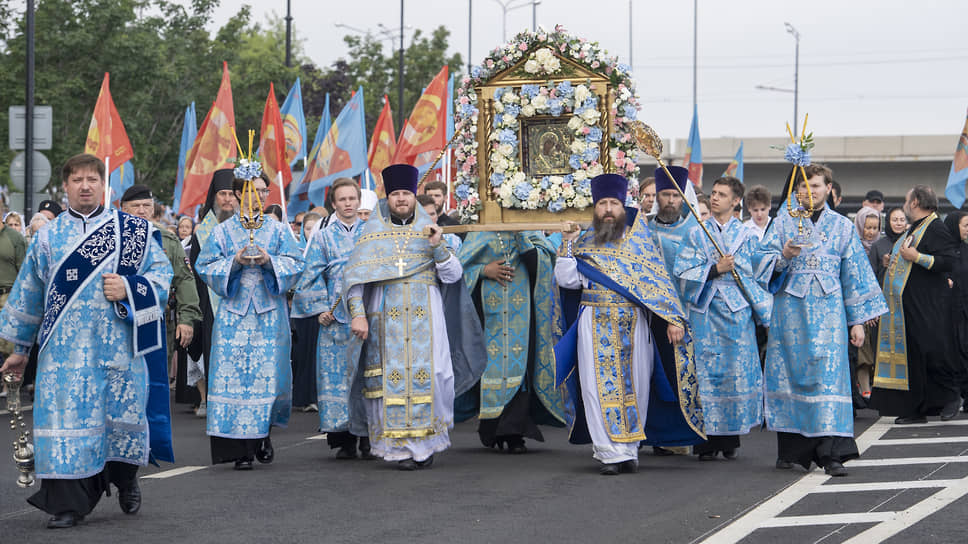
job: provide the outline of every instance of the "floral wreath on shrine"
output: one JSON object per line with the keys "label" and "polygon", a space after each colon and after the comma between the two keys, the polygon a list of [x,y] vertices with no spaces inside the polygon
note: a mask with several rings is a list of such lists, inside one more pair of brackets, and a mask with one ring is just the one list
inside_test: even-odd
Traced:
{"label": "floral wreath on shrine", "polygon": [[[590,179],[605,172],[600,160],[602,138],[609,138],[607,144],[614,173],[636,181],[639,170],[636,161],[637,150],[632,131],[640,106],[628,65],[621,63],[593,42],[570,35],[559,24],[551,33],[541,27],[537,32],[525,31],[518,34],[507,44],[494,50],[460,82],[455,101],[455,156],[458,166],[454,191],[461,223],[476,222],[481,208],[481,181],[477,158],[479,106],[475,88],[525,59],[523,70],[534,78],[549,77],[547,83],[498,88],[495,93],[489,156],[492,172],[487,182],[495,200],[504,208],[558,212],[566,208],[583,209],[592,204]],[[518,130],[520,119],[535,116],[569,117],[567,126],[574,134],[568,162],[573,172],[565,175],[530,177],[523,172],[519,156]],[[565,80],[555,84],[551,79],[566,79],[559,56],[609,78],[614,94],[611,110],[607,116],[599,110],[598,97],[587,84]],[[629,200],[634,201],[637,196],[638,183],[629,183]],[[604,125],[609,119],[613,120],[610,136]]]}

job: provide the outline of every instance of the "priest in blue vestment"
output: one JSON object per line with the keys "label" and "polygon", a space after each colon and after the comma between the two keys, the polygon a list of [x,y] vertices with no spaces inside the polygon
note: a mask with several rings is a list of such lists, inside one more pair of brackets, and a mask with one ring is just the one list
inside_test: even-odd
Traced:
{"label": "priest in blue vestment", "polygon": [[94,155],[82,154],[70,158],[62,169],[63,186],[70,207],[37,233],[0,316],[0,337],[16,345],[0,371],[22,375],[30,347],[36,342],[39,348],[33,416],[36,472],[42,488],[27,501],[52,515],[48,528],[71,528],[89,514],[111,483],[117,487],[121,510],[130,515],[140,510],[141,493],[137,480],[137,468],[155,459],[173,462],[163,315],[173,270],[162,248],[160,235],[147,220],[104,207],[105,164]]}
{"label": "priest in blue vestment", "polygon": [[[262,217],[262,205],[268,193],[268,181],[258,162],[242,160],[235,170],[233,186],[236,197],[241,202],[240,212],[214,227],[196,262],[196,271],[221,300],[216,311],[209,368],[207,410],[207,434],[211,437],[212,463],[235,462],[236,470],[252,470],[253,457],[266,464],[273,460],[274,452],[269,435],[271,426],[287,426],[291,410],[291,377],[290,354],[291,340],[286,293],[296,285],[304,265],[302,253],[288,225],[263,215],[261,225],[250,231],[241,223],[243,213],[249,219]],[[250,179],[258,197],[253,203],[249,194],[243,202],[243,190]],[[251,232],[258,252],[255,258],[245,255]]]}
{"label": "priest in blue vestment", "polygon": [[553,323],[551,319],[558,301],[553,275],[555,249],[541,232],[470,232],[457,252],[464,269],[464,278],[483,323],[487,350],[487,365],[479,383],[463,397],[458,399],[458,407],[468,404],[463,414],[457,414],[458,419],[479,416],[478,433],[484,446],[506,448],[509,453],[526,453],[525,437],[543,442],[543,436],[536,424],[561,424],[565,421],[562,400],[554,384]]}
{"label": "priest in blue vestment", "polygon": [[373,459],[367,433],[365,411],[362,399],[362,380],[357,365],[351,365],[347,356],[347,347],[352,337],[348,317],[345,312],[338,311],[342,299],[343,269],[362,231],[363,223],[356,215],[362,193],[358,183],[349,178],[336,179],[330,190],[335,209],[335,219],[316,231],[309,241],[306,250],[306,266],[293,297],[293,318],[313,317],[317,323],[318,335],[313,355],[320,424],[320,431],[327,433],[327,441],[332,448],[339,448],[336,457],[340,459],[357,459],[357,441],[359,441],[359,456],[364,459]]}
{"label": "priest in blue vestment", "polygon": [[[557,384],[564,389],[571,443],[593,443],[593,457],[602,463],[601,475],[638,471],[638,444],[681,446],[694,445],[706,440],[695,370],[692,335],[678,295],[643,216],[625,207],[628,179],[612,173],[594,177],[591,184],[594,207],[593,226],[584,233],[565,232],[555,267],[556,283],[562,288],[564,324],[569,326],[555,347]],[[672,360],[664,364],[662,352],[669,353]]]}
{"label": "priest in blue vestment", "polygon": [[[700,460],[713,460],[720,451],[726,459],[736,459],[741,436],[762,424],[762,374],[754,324],[769,325],[773,297],[755,281],[752,270],[760,242],[754,230],[733,216],[733,209],[742,199],[744,191],[742,183],[734,177],[722,177],[713,182],[710,194],[710,218],[704,222],[705,230],[699,225],[689,232],[679,249],[675,270],[683,297],[688,305],[689,317],[695,336],[697,373],[708,442],[693,447]],[[734,273],[739,276],[741,284],[737,284]]]}
{"label": "priest in blue vestment", "polygon": [[343,298],[351,320],[351,333],[365,343],[353,342],[350,347],[350,366],[363,358],[363,387],[372,453],[388,461],[395,461],[401,471],[431,467],[435,454],[450,447],[449,430],[453,425],[454,399],[479,380],[486,358],[476,313],[466,311],[471,305],[458,259],[443,241],[441,230],[416,203],[417,169],[408,165],[390,165],[382,173],[387,195],[364,225],[362,233],[344,268]]}
{"label": "priest in blue vestment", "polygon": [[657,214],[647,223],[654,237],[656,246],[660,249],[663,261],[670,277],[674,277],[673,271],[679,247],[683,242],[690,231],[699,225],[691,213],[683,215],[685,205],[679,189],[684,190],[689,182],[687,169],[682,167],[670,166],[666,168],[674,179],[670,179],[662,168],[655,169],[655,183]]}
{"label": "priest in blue vestment", "polygon": [[864,324],[874,320],[887,311],[887,306],[853,223],[830,209],[825,203],[832,181],[832,171],[823,165],[810,164],[801,169],[795,166],[795,189],[800,208],[795,217],[785,210],[779,213],[761,242],[761,261],[754,270],[758,280],[775,295],[764,370],[765,394],[765,418],[768,428],[778,433],[778,451],[777,468],[787,469],[796,463],[808,469],[814,462],[834,477],[848,474],[842,463],[859,456],[854,438],[851,384],[846,341],[858,347],[864,342]]}

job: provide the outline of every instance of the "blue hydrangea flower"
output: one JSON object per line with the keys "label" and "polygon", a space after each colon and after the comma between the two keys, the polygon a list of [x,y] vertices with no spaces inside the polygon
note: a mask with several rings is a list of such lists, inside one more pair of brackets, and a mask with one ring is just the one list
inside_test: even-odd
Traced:
{"label": "blue hydrangea flower", "polygon": [[482,72],[482,68],[479,66],[473,66],[471,69],[471,76],[474,78],[478,78],[481,76]]}
{"label": "blue hydrangea flower", "polygon": [[569,159],[569,166],[573,169],[578,169],[582,167],[581,161],[581,157],[576,154],[572,154]]}
{"label": "blue hydrangea flower", "polygon": [[811,163],[810,152],[803,150],[799,144],[792,143],[787,145],[784,156],[785,160],[799,166],[806,166]]}
{"label": "blue hydrangea flower", "polygon": [[550,180],[548,176],[544,176],[540,181],[540,188],[544,190],[548,189],[550,185]]}
{"label": "blue hydrangea flower", "polygon": [[505,144],[516,144],[517,140],[517,135],[513,130],[505,128],[500,131],[499,135],[499,139],[500,143]]}
{"label": "blue hydrangea flower", "polygon": [[493,123],[493,128],[500,128],[500,127],[503,122],[503,113],[497,113],[494,117]]}
{"label": "blue hydrangea flower", "polygon": [[574,90],[572,86],[570,81],[565,80],[560,83],[557,87],[558,95],[565,97],[570,97],[574,95]]}
{"label": "blue hydrangea flower", "polygon": [[634,106],[630,104],[626,104],[623,109],[624,115],[628,119],[632,120],[636,119],[637,114],[637,110]]}
{"label": "blue hydrangea flower", "polygon": [[574,181],[574,177],[572,174],[568,174],[563,177],[563,184],[572,184]]}
{"label": "blue hydrangea flower", "polygon": [[599,148],[596,146],[592,147],[589,147],[583,152],[582,157],[585,162],[591,162],[599,158]]}
{"label": "blue hydrangea flower", "polygon": [[539,86],[534,84],[526,84],[521,87],[520,94],[526,97],[530,100],[539,94],[540,90]]}
{"label": "blue hydrangea flower", "polygon": [[579,191],[586,193],[590,192],[591,179],[586,177],[586,178],[579,182],[577,186]]}
{"label": "blue hydrangea flower", "polygon": [[508,88],[504,87],[497,89],[494,94],[494,100],[497,101],[501,100],[501,97],[507,92]]}
{"label": "blue hydrangea flower", "polygon": [[[455,189],[455,195],[458,199],[463,200],[467,198],[469,194],[469,186],[466,184],[459,184]],[[492,176],[492,184],[493,182],[493,174]]]}
{"label": "blue hydrangea flower", "polygon": [[597,143],[601,141],[603,134],[602,130],[597,127],[591,127],[588,134],[586,136],[586,142],[593,142]]}
{"label": "blue hydrangea flower", "polygon": [[565,202],[564,198],[559,197],[558,199],[552,201],[548,203],[547,209],[552,212],[558,212],[564,209]]}
{"label": "blue hydrangea flower", "polygon": [[521,107],[517,104],[509,104],[505,106],[504,113],[512,117],[517,117],[520,113]]}
{"label": "blue hydrangea flower", "polygon": [[460,108],[461,116],[466,117],[470,117],[477,113],[478,113],[478,109],[470,104],[463,104]]}
{"label": "blue hydrangea flower", "polygon": [[620,73],[628,73],[631,71],[631,67],[627,64],[623,63],[619,63],[616,68],[616,70]]}
{"label": "blue hydrangea flower", "polygon": [[562,114],[564,106],[562,100],[555,98],[548,101],[549,112],[554,116],[559,116]]}
{"label": "blue hydrangea flower", "polygon": [[592,109],[597,108],[598,103],[598,99],[595,95],[591,95],[583,102],[583,107],[587,109]]}
{"label": "blue hydrangea flower", "polygon": [[530,183],[525,181],[523,182],[519,182],[514,188],[513,193],[519,200],[526,201],[530,195],[532,187]]}
{"label": "blue hydrangea flower", "polygon": [[500,173],[493,173],[490,177],[490,182],[493,187],[500,187],[505,180],[504,174]]}

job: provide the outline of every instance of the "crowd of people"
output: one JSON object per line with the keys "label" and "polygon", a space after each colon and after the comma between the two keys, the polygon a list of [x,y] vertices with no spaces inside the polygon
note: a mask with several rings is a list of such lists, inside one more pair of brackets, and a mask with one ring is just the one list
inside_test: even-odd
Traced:
{"label": "crowd of people", "polygon": [[172,460],[169,399],[192,406],[206,422],[213,463],[229,463],[242,472],[275,460],[271,429],[287,424],[293,408],[318,412],[319,428],[339,459],[383,459],[406,471],[427,470],[450,444],[449,428],[475,417],[481,445],[519,455],[528,451],[526,440],[544,441],[540,425],[568,426],[570,443],[589,444],[603,476],[637,472],[640,449],[649,445],[658,456],[692,452],[701,461],[738,458],[741,436],[763,425],[777,434],[777,470],[815,464],[834,477],[847,475],[844,463],[859,456],[853,433],[855,408],[872,407],[904,424],[957,417],[966,383],[968,263],[968,215],[958,211],[941,220],[934,191],[920,184],[906,193],[904,207],[884,211],[884,195],[871,190],[853,221],[835,211],[833,173],[818,163],[794,169],[772,217],[770,191],[721,176],[694,202],[685,199],[689,172],[677,167],[661,168],[640,184],[637,205],[628,206],[628,179],[609,173],[591,179],[591,224],[565,223],[560,233],[511,230],[445,234],[447,185],[431,181],[420,192],[416,168],[396,164],[382,171],[385,200],[346,177],[333,182],[325,206],[298,215],[288,225],[279,206],[263,206],[269,183],[258,162],[242,159],[236,168],[215,171],[200,216],[162,224],[164,212],[145,185],[130,187],[120,199],[120,210],[104,206],[105,166],[96,156],[77,155],[61,169],[67,211],[50,200],[40,206],[53,217],[25,238],[22,217],[9,213],[0,229],[0,351],[8,354],[1,370],[33,383],[36,468],[42,486],[28,501],[51,515],[48,528],[73,527],[92,511],[103,493],[116,486],[122,512],[137,513],[142,499],[136,471],[151,459]]}

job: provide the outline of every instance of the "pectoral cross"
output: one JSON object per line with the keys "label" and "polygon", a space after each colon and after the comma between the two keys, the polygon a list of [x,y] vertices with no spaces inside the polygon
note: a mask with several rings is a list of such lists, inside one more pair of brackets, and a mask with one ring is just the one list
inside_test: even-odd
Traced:
{"label": "pectoral cross", "polygon": [[403,275],[403,270],[407,263],[403,260],[401,256],[395,263],[392,263],[397,267],[398,271],[398,277],[402,277]]}

